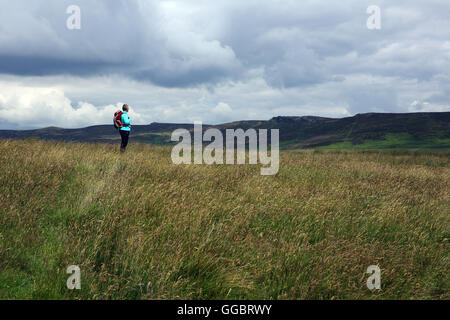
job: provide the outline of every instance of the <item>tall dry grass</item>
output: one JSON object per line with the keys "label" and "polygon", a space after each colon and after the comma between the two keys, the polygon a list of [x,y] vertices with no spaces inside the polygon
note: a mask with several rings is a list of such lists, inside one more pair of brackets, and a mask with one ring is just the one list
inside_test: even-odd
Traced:
{"label": "tall dry grass", "polygon": [[[450,162],[448,157],[430,154],[389,154],[381,152],[282,152],[279,175],[273,177],[261,176],[259,166],[176,166],[171,163],[170,148],[133,144],[126,155],[119,155],[117,146],[5,140],[0,145],[0,298],[49,299],[307,299],[410,299],[449,298],[449,202]],[[372,292],[367,289],[365,271],[369,265],[379,265],[382,270],[382,291]],[[82,273],[82,291],[69,291],[66,287],[68,265],[79,265]]]}

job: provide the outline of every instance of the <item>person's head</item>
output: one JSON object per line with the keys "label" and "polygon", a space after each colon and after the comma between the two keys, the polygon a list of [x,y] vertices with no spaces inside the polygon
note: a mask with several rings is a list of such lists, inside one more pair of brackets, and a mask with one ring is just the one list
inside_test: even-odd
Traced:
{"label": "person's head", "polygon": [[126,112],[129,112],[129,106],[126,104],[124,104],[122,110]]}

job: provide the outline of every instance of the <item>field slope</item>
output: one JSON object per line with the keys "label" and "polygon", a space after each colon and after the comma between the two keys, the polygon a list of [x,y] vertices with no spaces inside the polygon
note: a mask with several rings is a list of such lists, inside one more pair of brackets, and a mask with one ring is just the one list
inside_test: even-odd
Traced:
{"label": "field slope", "polygon": [[[125,156],[118,154],[117,146],[106,144],[71,144],[30,140],[0,140],[0,193],[0,299],[235,299],[387,299],[449,299],[450,226],[449,219],[450,162],[448,154],[322,151],[310,152],[282,152],[279,175],[271,177],[259,176],[259,166],[176,166],[171,164],[169,148],[133,143]],[[382,270],[382,290],[373,293],[366,288],[366,268],[378,264]],[[82,290],[68,291],[66,268],[71,265],[79,265],[82,273]]]}

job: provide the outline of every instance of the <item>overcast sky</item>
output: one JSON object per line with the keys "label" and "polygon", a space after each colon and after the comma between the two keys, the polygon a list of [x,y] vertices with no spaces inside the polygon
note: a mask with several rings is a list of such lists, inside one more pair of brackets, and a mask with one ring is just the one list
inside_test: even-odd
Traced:
{"label": "overcast sky", "polygon": [[[266,119],[280,115],[310,115],[341,117],[370,112],[450,111],[450,0],[339,0],[278,1],[272,0],[186,0],[180,1],[112,0],[0,0],[0,129],[21,129],[51,126],[70,128],[112,123],[112,114],[124,103],[131,105],[134,124],[147,124],[153,122],[191,122],[197,120],[212,124],[245,119]],[[369,30],[366,23],[370,15],[366,11],[371,4],[381,8],[381,29]],[[67,8],[76,4],[81,10],[81,29],[69,30]]]}

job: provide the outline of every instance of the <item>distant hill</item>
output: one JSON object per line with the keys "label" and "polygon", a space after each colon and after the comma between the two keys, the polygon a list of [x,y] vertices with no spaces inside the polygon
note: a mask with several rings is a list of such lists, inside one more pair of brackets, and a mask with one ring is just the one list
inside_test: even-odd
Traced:
{"label": "distant hill", "polygon": [[[359,114],[355,116],[338,119],[309,116],[301,117],[276,117],[269,120],[253,121],[240,121],[213,126],[209,125],[203,125],[204,130],[213,127],[222,131],[240,128],[245,129],[280,129],[280,144],[283,149],[306,149],[310,148],[331,149],[367,149],[390,148],[450,148],[450,112],[440,112],[438,113],[407,113],[403,114],[375,113]],[[0,138],[20,139],[34,137],[46,140],[53,140],[73,142],[87,142],[114,143],[119,141],[119,135],[112,125],[102,125],[78,129],[64,129],[53,127],[43,129],[20,131],[0,130]],[[170,136],[173,131],[180,128],[193,130],[193,124],[153,123],[149,125],[133,125],[133,140],[141,142],[159,145],[170,144]]]}

